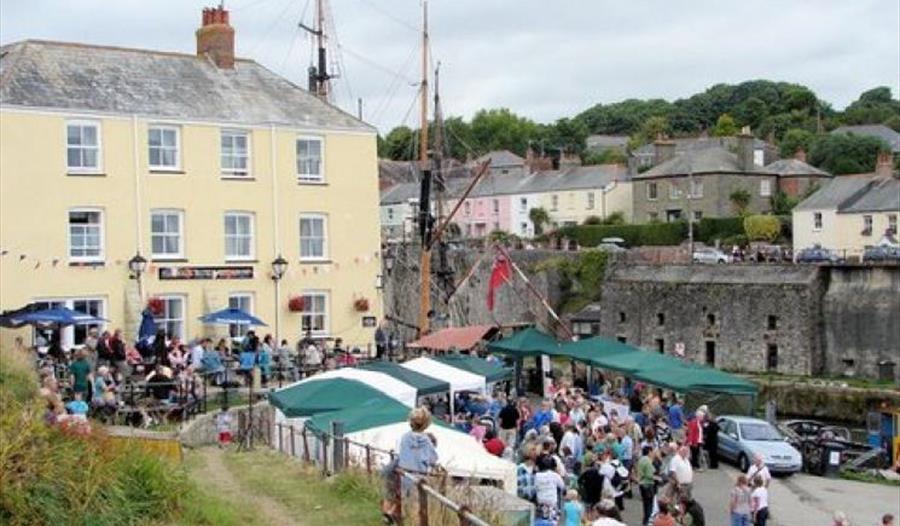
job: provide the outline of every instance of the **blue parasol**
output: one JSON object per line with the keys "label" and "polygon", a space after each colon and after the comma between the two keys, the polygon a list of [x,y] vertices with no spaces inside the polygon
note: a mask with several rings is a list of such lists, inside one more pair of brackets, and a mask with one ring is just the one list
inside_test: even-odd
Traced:
{"label": "blue parasol", "polygon": [[240,324],[256,326],[266,326],[266,323],[246,312],[240,309],[234,308],[227,308],[204,315],[199,319],[205,324]]}
{"label": "blue parasol", "polygon": [[28,325],[39,326],[51,325],[62,326],[89,324],[99,324],[108,320],[98,317],[63,307],[52,308],[20,314],[15,314],[10,317],[12,323],[16,326]]}

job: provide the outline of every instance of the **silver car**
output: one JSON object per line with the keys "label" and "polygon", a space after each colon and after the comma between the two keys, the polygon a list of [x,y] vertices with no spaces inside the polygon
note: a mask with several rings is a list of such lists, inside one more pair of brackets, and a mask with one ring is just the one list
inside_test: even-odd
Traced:
{"label": "silver car", "polygon": [[803,463],[801,453],[787,441],[786,437],[773,426],[764,420],[741,416],[724,416],[717,419],[720,429],[718,436],[718,452],[721,457],[736,462],[741,472],[746,472],[755,455],[761,455],[766,465],[771,473],[793,474],[801,470]]}
{"label": "silver car", "polygon": [[695,263],[714,264],[722,264],[731,263],[732,259],[731,255],[725,253],[718,249],[711,247],[703,247],[695,250],[693,254],[693,260]]}

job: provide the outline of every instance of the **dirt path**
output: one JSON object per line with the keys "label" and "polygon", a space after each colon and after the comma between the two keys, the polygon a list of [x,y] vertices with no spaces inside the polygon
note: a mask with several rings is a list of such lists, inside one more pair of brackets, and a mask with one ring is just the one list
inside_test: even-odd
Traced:
{"label": "dirt path", "polygon": [[251,492],[249,488],[244,487],[238,479],[234,477],[225,465],[225,451],[215,447],[206,447],[196,450],[196,454],[202,461],[203,465],[192,471],[191,476],[201,485],[214,488],[216,493],[235,502],[240,502],[253,507],[265,523],[271,526],[292,526],[300,524],[284,508],[280,503],[269,497]]}

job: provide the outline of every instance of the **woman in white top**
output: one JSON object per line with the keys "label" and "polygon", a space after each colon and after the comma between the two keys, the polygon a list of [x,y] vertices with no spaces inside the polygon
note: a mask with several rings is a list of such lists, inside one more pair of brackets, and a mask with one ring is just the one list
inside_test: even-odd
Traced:
{"label": "woman in white top", "polygon": [[538,460],[538,468],[539,472],[535,474],[534,483],[537,503],[539,506],[544,505],[554,510],[559,510],[559,493],[565,490],[565,484],[562,478],[555,470],[555,460],[550,455],[543,455]]}
{"label": "woman in white top", "polygon": [[753,479],[752,484],[753,489],[751,493],[751,507],[753,514],[754,526],[766,526],[769,514],[768,505],[768,492],[762,477],[757,476]]}

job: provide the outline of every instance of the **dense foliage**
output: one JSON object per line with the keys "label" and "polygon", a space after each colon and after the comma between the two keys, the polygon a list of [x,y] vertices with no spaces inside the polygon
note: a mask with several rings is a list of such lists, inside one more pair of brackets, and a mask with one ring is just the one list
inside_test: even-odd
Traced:
{"label": "dense foliage", "polygon": [[657,245],[678,245],[687,237],[687,222],[676,222],[674,223],[655,223],[640,225],[629,224],[625,225],[584,225],[565,227],[558,231],[557,235],[574,239],[583,247],[595,247],[605,238],[614,237],[623,238],[628,246]]}
{"label": "dense foliage", "polygon": [[744,229],[749,240],[752,241],[761,241],[772,242],[776,240],[781,231],[781,223],[777,217],[770,215],[752,215],[744,218]]}
{"label": "dense foliage", "polygon": [[[900,100],[894,98],[889,87],[877,87],[863,93],[842,112],[836,111],[807,87],[793,83],[753,80],[737,84],[717,84],[700,93],[672,102],[661,99],[631,99],[609,104],[597,104],[574,116],[546,124],[537,123],[506,108],[479,110],[469,122],[459,117],[446,118],[444,122],[445,150],[458,160],[503,148],[522,156],[530,145],[536,150],[561,149],[579,154],[583,153],[585,138],[591,134],[627,135],[632,137],[629,146],[633,148],[652,141],[660,135],[685,136],[706,132],[712,135],[731,135],[748,125],[757,137],[774,140],[779,146],[783,156],[791,156],[798,147],[811,150],[826,137],[824,133],[843,124],[884,124],[900,131]],[[416,157],[417,131],[401,125],[379,139],[379,156],[407,161]],[[589,157],[587,163],[620,162],[624,159],[615,154],[605,154],[609,157]],[[810,161],[826,170],[837,165],[814,155]],[[851,148],[847,155],[853,156],[863,151]],[[836,173],[844,173],[844,167],[838,165]],[[851,164],[858,165],[860,160],[855,157]]]}

